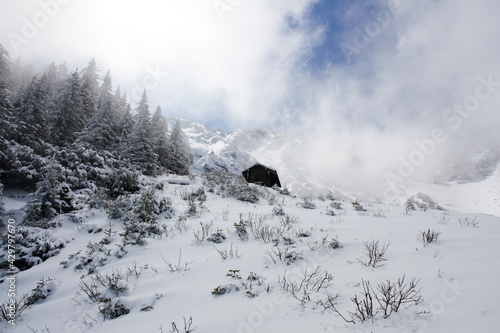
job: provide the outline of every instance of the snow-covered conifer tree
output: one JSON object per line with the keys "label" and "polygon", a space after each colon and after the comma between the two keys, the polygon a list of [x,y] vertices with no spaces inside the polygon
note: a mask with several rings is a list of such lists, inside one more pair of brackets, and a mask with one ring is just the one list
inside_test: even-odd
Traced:
{"label": "snow-covered conifer tree", "polygon": [[158,106],[153,116],[152,127],[152,133],[155,153],[158,155],[158,160],[159,164],[162,168],[167,169],[168,167],[168,125],[166,120],[162,113],[161,107]]}
{"label": "snow-covered conifer tree", "polygon": [[8,53],[0,43],[0,137],[6,138],[10,138],[12,131],[12,113],[13,107],[11,103],[10,97],[10,93],[8,89],[7,84],[10,74],[10,61]]}
{"label": "snow-covered conifer tree", "polygon": [[154,147],[152,133],[152,127],[146,91],[145,90],[140,101],[136,109],[137,113],[136,117],[137,121],[133,131],[127,140],[128,148],[126,154],[133,164],[137,166],[139,170],[148,175],[156,175],[158,171],[158,156],[154,151]]}
{"label": "snow-covered conifer tree", "polygon": [[190,167],[192,161],[190,156],[189,147],[184,137],[181,129],[179,120],[177,120],[175,125],[171,133],[169,138],[168,161],[168,166],[169,170],[177,174],[184,175],[188,175]]}
{"label": "snow-covered conifer tree", "polygon": [[97,105],[99,96],[99,86],[98,82],[99,78],[96,62],[94,57],[89,63],[87,67],[83,70],[81,74],[82,78],[82,85],[83,107],[86,121],[88,121],[95,113],[97,109]]}
{"label": "snow-covered conifer tree", "polygon": [[43,227],[48,227],[47,222],[49,221],[59,214],[68,212],[72,210],[71,199],[72,192],[68,184],[61,182],[61,175],[60,166],[52,162],[44,171],[44,178],[36,185],[36,191],[33,196],[24,209],[26,213],[24,217],[23,222],[28,225]]}
{"label": "snow-covered conifer tree", "polygon": [[48,137],[48,115],[46,103],[47,99],[47,93],[46,78],[44,75],[39,81],[35,75],[15,107],[15,120],[17,128],[15,138],[18,143],[26,145],[33,148],[39,147]]}
{"label": "snow-covered conifer tree", "polygon": [[86,127],[81,136],[79,141],[83,143],[88,144],[92,147],[99,150],[107,150],[112,151],[115,147],[118,141],[117,127],[118,121],[116,111],[116,103],[114,95],[112,93],[112,83],[110,71],[108,71],[103,81],[100,92],[98,103],[97,110],[93,116],[88,122]]}
{"label": "snow-covered conifer tree", "polygon": [[79,73],[75,71],[71,78],[67,80],[65,89],[61,97],[60,107],[52,117],[51,122],[51,142],[60,146],[65,146],[71,144],[76,140],[79,133],[83,130],[85,123],[85,119],[81,87],[81,81]]}

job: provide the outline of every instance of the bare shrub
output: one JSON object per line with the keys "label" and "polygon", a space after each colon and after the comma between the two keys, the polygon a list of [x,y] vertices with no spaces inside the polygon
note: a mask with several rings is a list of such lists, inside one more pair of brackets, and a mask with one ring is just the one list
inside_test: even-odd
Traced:
{"label": "bare shrub", "polygon": [[273,239],[277,238],[278,236],[275,228],[267,224],[260,220],[261,221],[255,222],[251,221],[248,224],[249,229],[253,237],[257,240],[259,240],[265,243],[269,243],[273,241]]}
{"label": "bare shrub", "polygon": [[417,237],[417,239],[423,242],[424,246],[426,246],[431,243],[439,241],[438,240],[438,238],[441,233],[430,229],[426,230],[428,231],[418,231],[420,232]]}
{"label": "bare shrub", "polygon": [[255,218],[249,219],[246,225],[253,237],[257,240],[263,241],[265,243],[275,242],[276,243],[293,237],[294,232],[292,224],[297,223],[297,218],[290,215],[286,215],[280,218],[279,224],[273,226],[269,225],[264,221],[264,217],[261,216],[260,215],[256,222]]}
{"label": "bare shrub", "polygon": [[380,310],[382,310],[384,319],[389,317],[394,312],[398,312],[402,304],[403,305],[410,305],[412,304],[417,305],[423,301],[421,294],[420,295],[421,289],[417,287],[420,280],[417,280],[413,277],[409,283],[405,282],[405,275],[399,279],[395,282],[388,281],[377,285],[377,289],[379,293],[375,293],[375,297],[379,305]]}
{"label": "bare shrub", "polygon": [[472,227],[477,227],[479,223],[477,220],[477,219],[476,215],[474,218],[464,217],[465,218],[460,218],[458,219],[459,223],[461,226]]}
{"label": "bare shrub", "polygon": [[355,305],[356,307],[354,312],[349,312],[353,322],[357,319],[361,322],[363,322],[374,317],[378,311],[374,307],[373,297],[372,293],[372,289],[369,281],[362,280],[362,284],[363,290],[361,293],[361,299],[356,294],[351,300]]}
{"label": "bare shrub", "polygon": [[380,218],[386,218],[386,214],[390,211],[388,210],[383,210],[379,208],[376,212],[372,212],[373,217]]}
{"label": "bare shrub", "polygon": [[329,309],[341,317],[344,321],[355,324],[357,322],[364,322],[375,317],[378,313],[382,313],[384,319],[388,318],[393,312],[398,312],[402,305],[406,308],[420,303],[424,300],[421,294],[421,288],[418,287],[419,280],[412,278],[410,282],[405,282],[405,274],[395,282],[388,281],[378,284],[376,290],[372,287],[370,282],[362,279],[361,285],[363,289],[360,297],[356,295],[350,299],[355,305],[354,311],[348,311],[350,319],[343,315],[336,307],[336,297],[329,296],[325,299],[317,302],[318,305],[322,306],[325,310]]}
{"label": "bare shrub", "polygon": [[192,327],[193,325],[193,320],[191,316],[188,320],[184,317],[183,316],[184,325],[183,329],[180,331],[178,328],[176,323],[174,322],[171,323],[172,327],[170,331],[170,333],[189,333],[193,332],[196,328],[196,326]]}
{"label": "bare shrub", "polygon": [[194,237],[194,243],[199,244],[203,243],[203,242],[209,238],[213,225],[213,221],[209,223],[200,222],[201,229],[199,229],[195,231],[193,231]]}
{"label": "bare shrub", "polygon": [[189,228],[189,226],[187,224],[187,216],[185,215],[180,215],[174,224],[174,229],[180,233],[187,231]]}
{"label": "bare shrub", "polygon": [[267,264],[276,264],[280,261],[289,265],[298,260],[302,258],[302,252],[294,250],[289,246],[286,245],[282,247],[276,245],[271,251],[266,251],[265,258]]}
{"label": "bare shrub", "polygon": [[334,249],[341,248],[342,246],[339,241],[337,236],[330,238],[328,235],[323,237],[322,236],[321,240],[312,240],[307,242],[307,246],[308,246],[310,250],[315,251],[319,249],[320,248],[325,248]]}
{"label": "bare shrub", "polygon": [[382,261],[386,261],[387,260],[384,256],[387,250],[391,243],[389,242],[381,246],[379,244],[379,240],[370,240],[372,241],[363,242],[364,247],[364,251],[363,253],[365,257],[364,260],[358,259],[359,262],[365,266],[369,266],[374,268],[380,266]]}
{"label": "bare shrub", "polygon": [[223,220],[227,220],[228,219],[229,211],[228,209],[223,209],[221,213],[222,217]]}
{"label": "bare shrub", "polygon": [[440,224],[448,224],[450,220],[450,218],[446,216],[442,216],[439,218],[437,223]]}
{"label": "bare shrub", "polygon": [[161,254],[160,255],[162,259],[166,264],[170,272],[174,272],[187,271],[191,268],[188,266],[194,262],[184,262],[183,266],[181,263],[182,256],[181,247],[179,250],[179,257],[177,263],[173,263],[169,261],[167,262]]}
{"label": "bare shrub", "polygon": [[18,299],[16,299],[14,303],[7,301],[3,303],[0,307],[0,318],[3,320],[8,322],[17,318],[24,312],[29,305],[27,302],[27,299],[30,293],[26,293]]}
{"label": "bare shrub", "polygon": [[279,276],[279,282],[281,289],[291,294],[294,298],[300,302],[301,306],[305,306],[306,303],[310,302],[315,295],[321,294],[329,287],[330,283],[333,279],[333,276],[327,271],[322,271],[318,265],[311,271],[309,273],[307,267],[298,280],[291,280],[286,276],[286,272],[281,276]]}
{"label": "bare shrub", "polygon": [[238,248],[233,249],[233,245],[231,242],[231,246],[229,250],[227,249],[218,250],[214,245],[215,250],[219,253],[222,259],[225,260],[229,258],[233,259],[234,258],[240,258],[242,255],[238,253]]}

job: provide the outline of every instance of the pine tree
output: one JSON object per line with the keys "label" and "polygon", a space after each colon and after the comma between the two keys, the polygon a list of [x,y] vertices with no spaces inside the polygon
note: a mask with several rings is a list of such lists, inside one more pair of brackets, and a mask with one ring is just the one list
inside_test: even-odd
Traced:
{"label": "pine tree", "polygon": [[13,107],[10,100],[6,86],[5,82],[0,80],[0,138],[10,139],[13,132],[12,123],[12,113]]}
{"label": "pine tree", "polygon": [[133,164],[137,166],[139,170],[148,175],[156,175],[158,171],[158,156],[155,154],[152,133],[152,128],[146,91],[144,91],[143,95],[136,108],[137,114],[137,121],[133,131],[128,140],[128,149],[126,155]]}
{"label": "pine tree", "polygon": [[123,222],[123,239],[124,245],[144,245],[146,242],[145,238],[153,234],[160,234],[160,229],[158,225],[158,215],[160,211],[159,204],[156,196],[156,192],[154,188],[150,187],[147,191],[143,193],[136,203],[131,218]]}
{"label": "pine tree", "polygon": [[3,46],[4,45],[0,44],[0,82],[4,82],[5,83],[9,80],[10,72],[10,65],[11,67],[10,58],[8,52]]}
{"label": "pine tree", "polygon": [[118,124],[119,134],[120,134],[118,143],[120,152],[126,152],[128,149],[128,140],[134,129],[136,122],[132,114],[131,107],[130,103],[128,103],[120,121]]}
{"label": "pine tree", "polygon": [[51,125],[51,141],[55,144],[61,146],[67,146],[74,142],[79,134],[83,129],[85,124],[84,119],[85,119],[81,87],[81,81],[79,73],[76,70],[72,77],[66,82],[66,86],[60,102],[61,105],[52,118]]}
{"label": "pine tree", "polygon": [[85,143],[98,150],[113,150],[118,141],[117,129],[118,127],[118,121],[116,113],[116,104],[114,96],[112,93],[111,73],[108,71],[103,81],[100,92],[98,103],[97,110],[93,117],[88,122],[86,127],[79,140],[80,142]]}
{"label": "pine tree", "polygon": [[46,76],[44,75],[39,81],[35,75],[23,94],[20,100],[15,107],[15,120],[17,129],[14,137],[17,142],[36,149],[41,146],[48,137],[48,113],[46,104],[47,100],[47,93]]}
{"label": "pine tree", "polygon": [[7,82],[9,81],[10,71],[10,61],[8,53],[0,43],[0,138],[9,139],[11,135],[12,131],[12,113],[13,107],[11,103],[10,97],[10,93],[7,86]]}
{"label": "pine tree", "polygon": [[89,63],[87,67],[82,71],[82,86],[83,106],[85,118],[86,122],[93,117],[97,109],[97,105],[99,96],[99,86],[98,82],[99,78],[96,62],[94,57]]}
{"label": "pine tree", "polygon": [[189,147],[185,139],[184,139],[179,120],[177,120],[169,139],[168,160],[168,164],[169,170],[177,174],[184,175],[188,175],[189,173],[190,166],[192,163],[189,151]]}
{"label": "pine tree", "polygon": [[167,134],[168,130],[168,125],[166,119],[163,117],[161,108],[162,107],[158,106],[153,116],[152,127],[152,132],[154,148],[155,153],[158,155],[158,163],[162,168],[167,169],[168,167],[168,138]]}
{"label": "pine tree", "polygon": [[31,199],[28,203],[25,209],[26,213],[23,220],[24,223],[31,226],[48,227],[48,221],[49,221],[59,214],[68,212],[72,210],[71,200],[72,192],[68,184],[61,182],[61,173],[60,166],[52,162],[44,171],[44,175],[43,180],[38,183],[36,187],[36,191]]}
{"label": "pine tree", "polygon": [[45,68],[44,74],[46,78],[47,90],[47,99],[46,103],[47,107],[47,111],[49,118],[53,118],[58,111],[60,107],[60,103],[62,92],[64,91],[61,87],[61,82],[59,82],[58,69],[55,63],[52,63]]}

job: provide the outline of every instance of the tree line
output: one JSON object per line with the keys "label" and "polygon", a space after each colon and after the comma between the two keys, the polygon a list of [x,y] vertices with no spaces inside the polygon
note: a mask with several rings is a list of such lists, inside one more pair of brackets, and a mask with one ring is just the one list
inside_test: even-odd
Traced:
{"label": "tree line", "polygon": [[91,60],[84,69],[70,72],[65,64],[52,63],[36,74],[28,66],[24,66],[19,59],[12,61],[4,47],[0,43],[0,178],[3,184],[38,189],[45,186],[45,193],[51,188],[58,200],[49,200],[53,206],[48,208],[61,212],[67,206],[74,208],[76,198],[83,193],[94,193],[103,187],[108,195],[115,196],[133,189],[139,174],[155,176],[168,172],[187,176],[192,163],[188,145],[183,136],[179,121],[170,129],[159,105],[151,115],[146,90],[134,108],[126,95],[118,88],[113,92],[112,78],[109,71],[101,78],[95,59]]}

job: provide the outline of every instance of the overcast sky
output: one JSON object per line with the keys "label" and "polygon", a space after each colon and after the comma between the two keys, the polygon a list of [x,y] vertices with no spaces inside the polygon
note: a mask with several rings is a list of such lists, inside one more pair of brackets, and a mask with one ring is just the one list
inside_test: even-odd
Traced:
{"label": "overcast sky", "polygon": [[[228,130],[241,127],[264,127],[270,130],[312,132],[321,140],[320,152],[327,151],[340,142],[349,142],[343,149],[346,157],[353,151],[368,156],[377,155],[384,164],[397,165],[397,156],[408,156],[416,148],[415,140],[431,139],[434,128],[442,129],[448,146],[498,141],[500,91],[500,46],[500,0],[364,0],[161,0],[105,0],[0,0],[0,41],[11,55],[38,66],[66,61],[71,69],[83,68],[94,56],[103,75],[110,68],[115,83],[135,101],[143,88],[147,87],[152,107],[160,103],[167,116],[181,116]],[[454,107],[465,103],[469,106],[467,110]],[[372,151],[381,144],[388,149]],[[442,160],[445,154],[433,157]]]}

